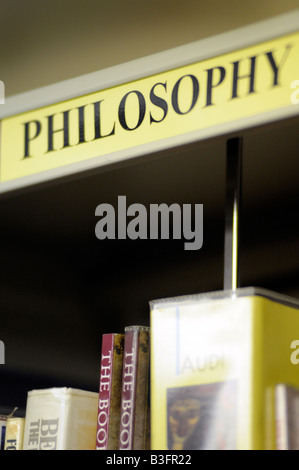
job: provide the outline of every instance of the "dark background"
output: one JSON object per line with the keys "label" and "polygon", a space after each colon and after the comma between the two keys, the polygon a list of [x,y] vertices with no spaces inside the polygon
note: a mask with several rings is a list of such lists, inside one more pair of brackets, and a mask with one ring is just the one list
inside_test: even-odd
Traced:
{"label": "dark background", "polygon": [[[149,324],[149,301],[158,298],[217,290],[223,287],[224,216],[225,210],[225,156],[227,135],[218,138],[131,162],[125,165],[65,182],[55,182],[48,187],[34,188],[18,194],[2,195],[0,199],[0,338],[6,345],[6,364],[0,367],[0,409],[25,408],[27,389],[57,386],[74,386],[97,391],[99,376],[101,333],[121,330],[128,324]],[[94,1],[10,1],[1,2],[0,30],[1,46],[0,55],[0,78],[5,82],[7,96],[114,65],[247,24],[298,7],[298,1],[277,2],[254,1],[240,7],[237,1],[193,1],[119,0],[110,2]],[[240,266],[241,286],[260,286],[299,298],[298,181],[299,167],[298,134],[298,118],[242,133],[244,144]],[[126,195],[128,204],[139,202],[148,208],[151,203],[204,204],[204,247],[196,252],[184,250],[183,241],[123,240],[98,241],[95,236],[95,207],[104,201],[116,207],[118,195]]]}

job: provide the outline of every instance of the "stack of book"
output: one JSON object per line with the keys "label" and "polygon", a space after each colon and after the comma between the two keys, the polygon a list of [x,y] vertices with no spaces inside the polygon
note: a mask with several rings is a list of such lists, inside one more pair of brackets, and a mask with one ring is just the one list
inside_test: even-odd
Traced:
{"label": "stack of book", "polygon": [[32,390],[27,393],[26,413],[24,418],[15,417],[12,413],[8,415],[0,415],[1,446],[0,450],[141,450],[150,449],[149,369],[150,365],[150,328],[143,326],[131,326],[125,328],[124,334],[102,334],[102,350],[100,362],[99,392],[93,392],[65,387],[36,390]]}
{"label": "stack of book", "polygon": [[0,416],[1,448],[7,450],[71,450],[153,450],[189,451],[205,449],[222,450],[299,450],[299,339],[295,336],[299,330],[299,301],[272,292],[253,288],[226,291],[154,301],[150,303],[151,326],[129,326],[121,333],[103,334],[100,360],[99,391],[93,392],[67,388],[28,391],[25,420],[5,415]]}
{"label": "stack of book", "polygon": [[0,417],[1,430],[1,450],[94,450],[95,446],[96,425],[98,406],[98,393],[65,387],[55,388],[32,390],[27,393],[26,413],[24,417],[15,416],[14,412]]}
{"label": "stack of book", "polygon": [[150,450],[150,412],[149,381],[150,359],[150,328],[143,326],[127,326],[123,334],[104,334],[102,342],[101,371],[99,390],[99,399],[96,444],[96,450]]}

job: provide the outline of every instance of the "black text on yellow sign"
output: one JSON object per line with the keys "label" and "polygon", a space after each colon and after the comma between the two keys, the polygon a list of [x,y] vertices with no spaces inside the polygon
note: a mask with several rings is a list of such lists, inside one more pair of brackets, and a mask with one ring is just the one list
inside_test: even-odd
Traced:
{"label": "black text on yellow sign", "polygon": [[292,105],[290,98],[292,81],[299,77],[299,32],[271,41],[139,80],[5,119],[2,122],[1,161],[1,181],[7,181],[60,167],[96,157],[102,157],[104,161],[111,161],[115,152],[188,133],[235,121]]}

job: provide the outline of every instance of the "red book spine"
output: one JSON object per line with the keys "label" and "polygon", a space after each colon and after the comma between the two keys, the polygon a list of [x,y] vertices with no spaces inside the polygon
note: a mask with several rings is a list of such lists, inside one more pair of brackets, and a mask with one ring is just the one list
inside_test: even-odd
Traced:
{"label": "red book spine", "polygon": [[124,340],[124,334],[104,334],[102,338],[101,366],[99,390],[98,416],[97,423],[96,450],[118,450],[118,445],[120,414],[121,392],[122,375]]}
{"label": "red book spine", "polygon": [[149,448],[149,413],[148,400],[149,366],[149,327],[137,326],[133,326],[125,328],[125,337],[123,367],[122,384],[122,391],[120,421],[119,450],[145,450]]}
{"label": "red book spine", "polygon": [[134,408],[136,389],[136,379],[138,355],[138,341],[139,333],[138,329],[127,327],[125,330],[124,357],[123,364],[122,393],[121,404],[120,430],[119,441],[119,450],[133,450],[134,413]]}

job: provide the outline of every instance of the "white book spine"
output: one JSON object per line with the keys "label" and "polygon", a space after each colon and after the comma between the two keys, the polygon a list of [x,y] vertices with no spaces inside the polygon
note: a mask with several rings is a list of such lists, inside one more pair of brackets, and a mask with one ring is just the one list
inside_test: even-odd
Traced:
{"label": "white book spine", "polygon": [[98,398],[98,394],[93,392],[86,392],[79,390],[63,388],[53,388],[55,389],[39,390],[33,391],[28,393],[26,412],[26,420],[24,436],[24,450],[90,450],[94,449],[96,436],[96,430]]}
{"label": "white book spine", "polygon": [[278,384],[275,389],[275,401],[276,419],[275,417],[276,423],[276,450],[287,450],[289,441],[287,421],[288,420],[287,403],[287,390],[284,384]]}

